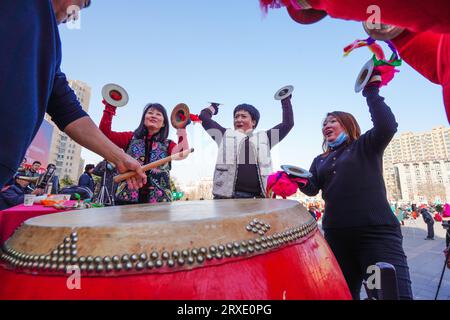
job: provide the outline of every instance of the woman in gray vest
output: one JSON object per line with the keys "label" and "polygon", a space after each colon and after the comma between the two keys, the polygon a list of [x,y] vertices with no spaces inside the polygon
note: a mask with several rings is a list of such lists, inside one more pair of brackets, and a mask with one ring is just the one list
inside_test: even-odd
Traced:
{"label": "woman in gray vest", "polygon": [[218,105],[213,105],[203,110],[200,115],[203,127],[218,145],[219,150],[214,174],[213,193],[215,199],[258,198],[266,197],[267,177],[273,173],[270,149],[285,138],[294,125],[291,96],[282,100],[283,117],[282,123],[267,131],[255,131],[260,119],[260,113],[254,106],[247,104],[238,105],[234,111],[234,129],[226,129],[213,120],[212,116],[218,114]]}

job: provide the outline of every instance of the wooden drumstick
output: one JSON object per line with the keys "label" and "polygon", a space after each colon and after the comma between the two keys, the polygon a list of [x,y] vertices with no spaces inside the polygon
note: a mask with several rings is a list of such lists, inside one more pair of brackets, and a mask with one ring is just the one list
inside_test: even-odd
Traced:
{"label": "wooden drumstick", "polygon": [[[145,172],[163,165],[169,162],[174,160],[178,160],[185,157],[194,152],[194,148],[191,148],[191,149],[180,152],[154,162],[148,164],[141,167],[144,172]],[[131,171],[115,176],[113,179],[115,183],[119,183],[132,177],[136,175],[136,171]]]}

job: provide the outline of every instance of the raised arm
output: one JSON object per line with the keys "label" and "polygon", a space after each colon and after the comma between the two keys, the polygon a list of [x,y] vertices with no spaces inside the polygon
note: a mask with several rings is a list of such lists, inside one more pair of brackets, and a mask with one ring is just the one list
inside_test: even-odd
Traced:
{"label": "raised arm", "polygon": [[379,95],[379,88],[375,86],[369,86],[364,89],[363,94],[366,97],[373,124],[373,128],[365,133],[362,137],[364,139],[365,147],[378,153],[383,152],[394,136],[397,131],[398,124],[397,123],[395,117],[390,108],[384,101],[385,99]]}
{"label": "raised arm", "polygon": [[[178,144],[171,146],[171,149],[170,154],[172,155],[189,149],[189,145],[187,137],[187,132],[186,128],[182,128],[184,129],[177,129],[178,143]],[[186,156],[179,159],[177,160],[181,160],[186,158],[187,156],[186,154]]]}
{"label": "raised arm", "polygon": [[227,130],[213,120],[212,121],[212,116],[218,113],[218,107],[214,107],[212,106],[210,107],[202,110],[199,116],[200,120],[202,121],[202,125],[203,127],[217,144],[220,145],[222,138],[226,131]]}
{"label": "raised arm", "polygon": [[291,95],[289,97],[281,101],[282,105],[282,122],[271,129],[267,131],[268,139],[269,137],[270,148],[271,148],[284,139],[294,126],[294,119],[293,110],[291,102]]}
{"label": "raised arm", "polygon": [[105,102],[104,101],[105,107],[101,121],[99,127],[103,134],[121,149],[126,150],[130,140],[132,139],[133,133],[131,132],[116,132],[112,131],[112,120],[116,113],[117,108],[110,105]]}

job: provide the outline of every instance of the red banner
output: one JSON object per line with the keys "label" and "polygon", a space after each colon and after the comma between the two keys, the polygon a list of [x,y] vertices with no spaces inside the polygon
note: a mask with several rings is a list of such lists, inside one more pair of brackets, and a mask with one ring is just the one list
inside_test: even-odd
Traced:
{"label": "red banner", "polygon": [[34,162],[34,161],[38,161],[42,163],[42,167],[46,168],[48,164],[48,160],[50,152],[53,131],[53,127],[48,121],[44,119],[42,124],[38,132],[33,141],[29,147],[26,153],[27,163],[30,164]]}

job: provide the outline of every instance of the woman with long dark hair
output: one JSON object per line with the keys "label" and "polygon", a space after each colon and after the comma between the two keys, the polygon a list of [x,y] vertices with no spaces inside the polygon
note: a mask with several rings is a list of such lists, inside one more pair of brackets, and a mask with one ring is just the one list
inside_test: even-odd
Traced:
{"label": "woman with long dark hair", "polygon": [[[186,129],[177,129],[178,140],[178,144],[168,139],[169,131],[169,121],[166,110],[161,104],[155,103],[147,104],[144,109],[139,126],[134,132],[115,132],[111,130],[112,123],[112,119],[116,112],[116,108],[103,101],[105,108],[100,125],[100,129],[110,140],[143,165],[154,162],[189,148],[186,133]],[[168,202],[172,201],[172,195],[170,181],[170,177],[171,163],[170,162],[148,172],[147,184],[138,190],[129,189],[126,183],[119,184],[116,194],[116,203],[121,204],[150,203],[164,202]]]}
{"label": "woman with long dark hair", "polygon": [[322,125],[323,141],[323,153],[315,158],[310,169],[312,177],[306,187],[300,187],[301,191],[309,196],[316,196],[320,190],[325,203],[325,212],[323,218],[323,229],[327,240],[339,263],[354,299],[359,299],[363,279],[368,279],[368,267],[380,262],[391,263],[396,269],[400,299],[412,299],[411,283],[407,261],[402,245],[403,239],[399,223],[392,211],[387,200],[382,168],[384,151],[396,132],[398,124],[391,110],[385,103],[383,97],[379,96],[380,81],[373,77],[362,93],[366,97],[374,128],[361,135],[361,130],[355,118],[349,113],[338,111],[328,113]]}

